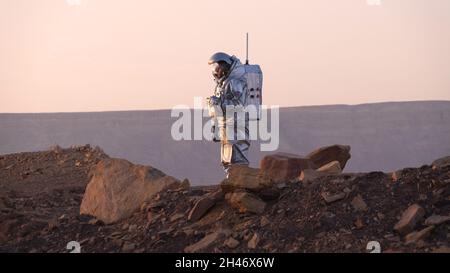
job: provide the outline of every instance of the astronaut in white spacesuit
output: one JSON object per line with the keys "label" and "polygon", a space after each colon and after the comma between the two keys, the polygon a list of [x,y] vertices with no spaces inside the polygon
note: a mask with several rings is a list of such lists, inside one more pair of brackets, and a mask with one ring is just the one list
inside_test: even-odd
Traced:
{"label": "astronaut in white spacesuit", "polygon": [[[220,141],[221,147],[221,162],[226,173],[228,174],[229,167],[234,164],[249,165],[248,154],[250,143],[248,124],[248,116],[239,114],[229,116],[226,109],[234,106],[234,110],[242,111],[245,106],[245,100],[247,84],[244,76],[245,70],[239,59],[222,52],[218,52],[210,57],[208,64],[212,66],[212,70],[216,85],[214,95],[207,99],[207,104],[210,109],[216,109],[213,114],[209,114],[214,117],[215,126],[212,127],[215,133],[215,141]],[[236,126],[238,124],[243,126]]]}

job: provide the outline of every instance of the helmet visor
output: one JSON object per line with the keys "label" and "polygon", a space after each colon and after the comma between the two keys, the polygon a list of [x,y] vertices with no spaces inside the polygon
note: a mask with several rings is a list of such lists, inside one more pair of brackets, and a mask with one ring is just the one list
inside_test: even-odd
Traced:
{"label": "helmet visor", "polygon": [[220,65],[217,63],[213,63],[211,64],[212,72],[213,76],[216,78],[220,78],[220,76],[221,72],[220,74],[221,69]]}

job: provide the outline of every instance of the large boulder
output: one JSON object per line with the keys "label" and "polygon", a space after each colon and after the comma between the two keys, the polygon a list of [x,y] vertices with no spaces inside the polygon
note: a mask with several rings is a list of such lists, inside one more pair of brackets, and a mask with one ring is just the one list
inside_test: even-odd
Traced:
{"label": "large boulder", "polygon": [[109,224],[131,216],[143,203],[150,200],[155,195],[160,192],[170,188],[172,189],[180,187],[181,183],[176,179],[170,176],[165,175],[162,171],[149,166],[135,165],[125,160],[121,159],[108,158],[101,161],[91,169],[91,179],[87,186],[80,209],[80,214],[84,214],[91,215]]}
{"label": "large boulder", "polygon": [[339,161],[341,170],[344,169],[347,162],[351,158],[350,151],[350,146],[344,145],[331,145],[333,146],[322,147],[309,153],[306,158],[310,160],[313,164],[320,167],[325,165],[333,161]]}
{"label": "large boulder", "polygon": [[255,168],[251,168],[245,165],[232,165],[229,170],[228,178],[224,180],[221,184],[222,189],[226,192],[233,191],[237,189],[244,189],[252,191],[258,191],[264,188],[269,187],[272,183],[268,176],[260,170]]}
{"label": "large boulder", "polygon": [[314,169],[325,164],[317,165],[313,164],[309,159],[302,157],[298,155],[287,153],[277,153],[275,154],[267,155],[261,160],[260,165],[261,171],[263,172],[271,179],[276,183],[288,181],[295,178],[300,174],[302,170],[309,169]]}

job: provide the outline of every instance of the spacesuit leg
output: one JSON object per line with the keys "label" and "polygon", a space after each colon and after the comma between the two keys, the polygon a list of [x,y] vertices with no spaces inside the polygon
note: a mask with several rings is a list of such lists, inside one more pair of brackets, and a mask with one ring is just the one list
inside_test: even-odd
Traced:
{"label": "spacesuit leg", "polygon": [[249,164],[248,155],[248,151],[250,146],[250,142],[245,140],[240,141],[232,142],[223,142],[221,145],[221,160],[224,170],[228,178],[228,171],[230,166],[234,164],[238,164],[247,165]]}
{"label": "spacesuit leg", "polygon": [[226,143],[222,142],[221,145],[221,161],[223,168],[223,169],[226,174],[227,179],[228,177],[228,171],[231,164],[232,152],[233,148],[231,143]]}

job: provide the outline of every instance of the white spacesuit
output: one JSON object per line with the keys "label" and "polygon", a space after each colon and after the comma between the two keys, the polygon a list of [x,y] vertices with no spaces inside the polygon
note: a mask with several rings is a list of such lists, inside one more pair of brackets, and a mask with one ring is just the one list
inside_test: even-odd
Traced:
{"label": "white spacesuit", "polygon": [[208,63],[213,66],[213,74],[217,85],[213,96],[208,98],[208,107],[216,109],[212,115],[215,119],[215,127],[213,127],[215,131],[216,140],[221,142],[221,161],[224,169],[227,174],[229,167],[233,164],[249,164],[248,156],[248,152],[250,145],[248,125],[248,116],[244,114],[238,114],[227,117],[227,106],[235,106],[234,111],[244,111],[245,103],[245,92],[247,83],[244,77],[245,69],[238,58],[220,52],[213,55],[210,59]]}

